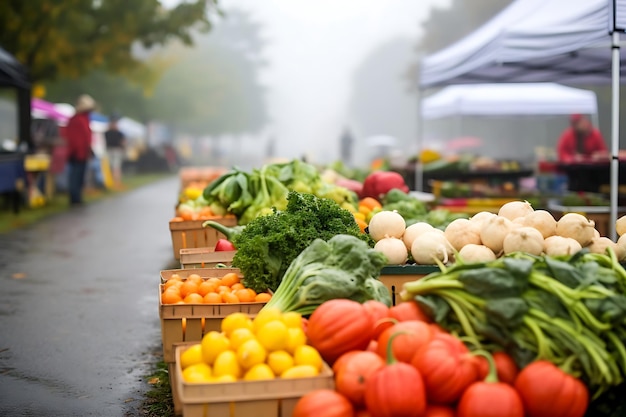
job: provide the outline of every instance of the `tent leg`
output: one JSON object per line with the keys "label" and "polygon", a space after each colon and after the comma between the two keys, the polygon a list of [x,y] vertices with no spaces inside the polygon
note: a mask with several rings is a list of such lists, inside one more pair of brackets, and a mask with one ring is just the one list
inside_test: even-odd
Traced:
{"label": "tent leg", "polygon": [[424,118],[422,115],[422,98],[423,90],[418,89],[417,94],[418,95],[417,102],[417,151],[415,167],[415,182],[414,186],[416,191],[424,191],[423,176],[423,169],[421,158],[421,154],[423,146],[423,142],[424,128],[423,124],[424,122]]}
{"label": "tent leg", "polygon": [[617,208],[619,181],[619,161],[618,157],[619,149],[619,122],[620,106],[619,102],[620,90],[620,37],[619,32],[614,31],[612,35],[612,105],[611,132],[610,192],[610,211],[609,238],[616,242],[617,237],[615,225],[617,218],[618,206]]}

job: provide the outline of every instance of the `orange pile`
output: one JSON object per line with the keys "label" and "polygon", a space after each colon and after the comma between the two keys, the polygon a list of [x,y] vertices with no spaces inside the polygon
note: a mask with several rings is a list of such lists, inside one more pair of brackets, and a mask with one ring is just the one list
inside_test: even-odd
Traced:
{"label": "orange pile", "polygon": [[272,296],[268,293],[257,293],[253,290],[245,287],[240,281],[239,274],[232,272],[225,274],[221,279],[216,277],[205,279],[196,274],[191,274],[185,280],[177,274],[172,275],[162,286],[161,301],[164,304],[208,304],[231,303],[254,302],[267,302]]}

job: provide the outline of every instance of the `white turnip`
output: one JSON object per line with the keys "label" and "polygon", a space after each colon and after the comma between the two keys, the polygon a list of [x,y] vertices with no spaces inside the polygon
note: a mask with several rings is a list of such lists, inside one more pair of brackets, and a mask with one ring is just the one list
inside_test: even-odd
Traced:
{"label": "white turnip", "polygon": [[404,218],[396,211],[385,211],[387,210],[378,212],[372,216],[368,225],[368,230],[371,237],[376,242],[386,237],[390,237],[401,238],[406,228],[406,224]]}
{"label": "white turnip", "polygon": [[548,237],[544,240],[544,245],[545,253],[550,256],[554,256],[571,255],[583,249],[579,242],[571,238],[564,237],[556,235]]}
{"label": "white turnip", "polygon": [[462,247],[457,256],[465,263],[470,263],[487,262],[495,260],[496,256],[492,250],[487,247],[483,245],[470,243]]}
{"label": "white turnip", "polygon": [[620,237],[626,233],[626,215],[617,219],[616,224],[616,232]]}
{"label": "white turnip", "polygon": [[404,233],[402,238],[407,250],[410,250],[412,244],[416,237],[426,232],[435,230],[433,226],[428,223],[424,222],[417,222],[407,227]]}
{"label": "white turnip", "polygon": [[533,227],[539,231],[543,235],[544,239],[548,237],[556,234],[556,227],[557,221],[549,211],[543,210],[536,210],[523,217],[523,225],[526,226]]}
{"label": "white turnip", "polygon": [[438,260],[444,263],[448,262],[451,252],[451,246],[443,234],[434,231],[421,234],[414,240],[411,249],[411,254],[414,260],[417,264],[428,265],[433,265]]}
{"label": "white turnip", "polygon": [[449,223],[444,232],[446,238],[453,248],[459,251],[466,245],[471,243],[477,245],[481,244],[480,233],[480,229],[477,224],[473,223],[469,219],[458,218]]}
{"label": "white turnip", "polygon": [[618,261],[623,261],[626,257],[626,234],[622,234],[617,241],[617,245],[621,248],[621,252],[620,252],[622,255],[621,259],[618,255]]}
{"label": "white turnip", "polygon": [[507,218],[499,216],[495,216],[484,224],[480,232],[480,237],[483,245],[487,246],[489,248],[497,255],[499,255],[503,248],[503,241],[506,236],[514,227],[512,222]]}
{"label": "white turnip", "polygon": [[488,221],[492,218],[497,216],[496,214],[488,211],[482,211],[477,213],[470,218],[470,222],[471,221],[481,227]]}
{"label": "white turnip", "polygon": [[544,239],[541,233],[537,229],[530,227],[519,227],[509,232],[503,242],[503,250],[505,254],[520,251],[535,255],[541,255],[544,250]]}
{"label": "white turnip", "polygon": [[529,214],[533,211],[531,204],[527,201],[511,201],[501,206],[498,212],[498,215],[506,218],[512,221],[519,217],[524,217]]}
{"label": "white turnip", "polygon": [[556,234],[560,236],[573,238],[580,243],[583,248],[589,244],[590,244],[595,234],[595,223],[579,213],[566,213],[557,221],[556,230]]}
{"label": "white turnip", "polygon": [[623,256],[623,247],[618,244],[607,237],[601,237],[597,238],[593,238],[591,242],[587,247],[591,253],[605,254],[608,247],[610,247],[615,253],[619,260]]}
{"label": "white turnip", "polygon": [[382,253],[386,256],[388,261],[387,264],[390,265],[396,265],[405,264],[408,259],[408,251],[403,241],[400,239],[392,237],[386,237],[381,239],[375,244],[374,249],[375,250]]}

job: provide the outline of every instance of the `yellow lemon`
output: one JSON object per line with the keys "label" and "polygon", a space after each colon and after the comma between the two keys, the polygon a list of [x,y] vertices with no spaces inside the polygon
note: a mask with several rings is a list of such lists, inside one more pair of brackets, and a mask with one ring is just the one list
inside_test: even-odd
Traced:
{"label": "yellow lemon", "polygon": [[308,365],[299,365],[291,368],[285,371],[281,374],[281,378],[287,378],[285,379],[293,378],[297,378],[312,377],[317,376],[319,372],[314,366]]}
{"label": "yellow lemon", "polygon": [[259,363],[250,368],[244,375],[243,379],[249,381],[255,380],[259,380],[274,379],[275,375],[271,368],[267,364],[263,363]]}
{"label": "yellow lemon", "polygon": [[294,354],[294,362],[296,366],[301,365],[309,365],[314,367],[319,372],[322,368],[323,361],[320,354],[314,347],[308,345],[304,345],[296,348]]}
{"label": "yellow lemon", "polygon": [[255,339],[251,339],[246,341],[237,349],[236,354],[238,362],[244,369],[249,369],[255,365],[265,362],[266,357],[267,353],[264,347]]}
{"label": "yellow lemon", "polygon": [[238,379],[231,375],[226,374],[224,375],[217,376],[212,378],[209,382],[216,383],[234,382],[238,381],[236,380]]}
{"label": "yellow lemon", "polygon": [[213,375],[217,377],[225,375],[230,375],[235,378],[239,378],[242,372],[236,356],[235,352],[229,350],[225,350],[218,355],[215,359],[213,367]]}
{"label": "yellow lemon", "polygon": [[296,312],[286,312],[288,313],[283,313],[281,320],[286,324],[288,328],[297,328],[302,329],[302,315]]}
{"label": "yellow lemon", "polygon": [[257,339],[261,344],[264,347],[269,351],[282,350],[286,350],[288,339],[288,328],[281,320],[271,320],[261,326],[256,333]]}
{"label": "yellow lemon", "polygon": [[199,343],[191,346],[180,355],[181,368],[184,369],[191,365],[199,363],[204,363],[202,352],[202,347]]}
{"label": "yellow lemon", "polygon": [[198,363],[189,366],[183,370],[182,374],[184,382],[195,383],[205,383],[209,382],[212,378],[212,374],[210,366],[205,363]]}
{"label": "yellow lemon", "polygon": [[230,346],[230,341],[223,333],[212,331],[203,336],[201,343],[203,359],[207,364],[212,365],[219,354],[223,352],[228,350]]}
{"label": "yellow lemon", "polygon": [[305,345],[307,341],[307,337],[302,328],[288,328],[288,334],[286,350],[292,354],[295,352],[296,348],[300,346]]}
{"label": "yellow lemon", "polygon": [[221,328],[222,332],[229,336],[235,329],[246,328],[252,330],[252,320],[247,314],[240,312],[230,314],[223,319],[221,323]]}
{"label": "yellow lemon", "polygon": [[277,350],[279,351],[269,352],[267,359],[267,363],[272,370],[276,375],[281,375],[285,371],[290,368],[294,366],[294,360],[292,356],[287,352],[283,350]]}
{"label": "yellow lemon", "polygon": [[275,308],[268,309],[263,309],[257,314],[253,320],[253,330],[255,335],[261,327],[265,324],[271,321],[276,320],[281,320],[282,315],[281,311]]}
{"label": "yellow lemon", "polygon": [[247,328],[239,328],[234,330],[233,330],[229,337],[231,349],[236,350],[245,342],[255,337],[251,330]]}

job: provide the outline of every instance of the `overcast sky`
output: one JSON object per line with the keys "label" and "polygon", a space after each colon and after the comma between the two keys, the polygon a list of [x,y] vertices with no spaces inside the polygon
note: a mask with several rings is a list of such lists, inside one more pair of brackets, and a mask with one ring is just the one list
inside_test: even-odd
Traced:
{"label": "overcast sky", "polygon": [[[286,157],[297,157],[306,154],[316,159],[327,159],[328,155],[323,149],[334,145],[344,127],[353,73],[366,56],[378,46],[393,38],[408,37],[417,41],[419,34],[419,24],[427,18],[431,5],[448,6],[450,0],[222,0],[219,5],[226,10],[234,6],[251,13],[252,18],[264,26],[263,35],[268,41],[264,55],[269,63],[262,75],[262,81],[267,88],[267,98],[272,124],[264,134],[276,136],[278,153]],[[164,4],[175,4],[177,0],[165,0]],[[331,159],[336,159],[339,155],[330,155]]]}

